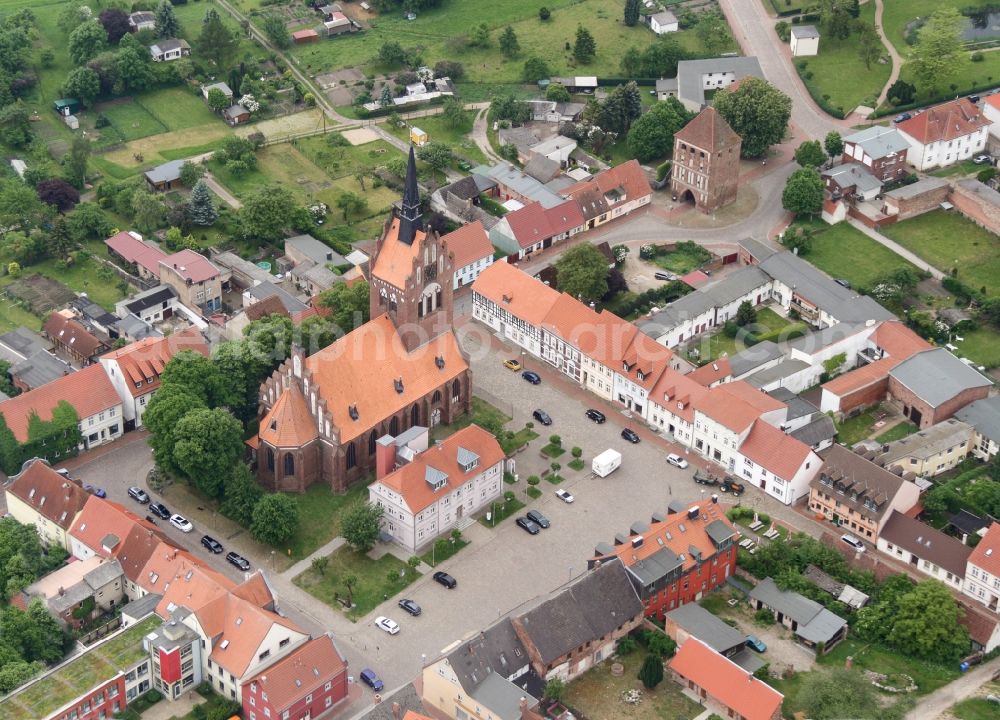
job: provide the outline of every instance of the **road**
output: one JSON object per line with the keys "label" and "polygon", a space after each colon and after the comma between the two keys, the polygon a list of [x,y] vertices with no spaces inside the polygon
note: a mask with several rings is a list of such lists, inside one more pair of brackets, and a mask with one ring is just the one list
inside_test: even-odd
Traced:
{"label": "road", "polygon": [[991,679],[996,672],[1000,671],[1000,657],[994,659],[977,667],[955,680],[920,700],[917,704],[906,716],[906,720],[934,720],[940,717],[953,705],[975,694],[980,687]]}

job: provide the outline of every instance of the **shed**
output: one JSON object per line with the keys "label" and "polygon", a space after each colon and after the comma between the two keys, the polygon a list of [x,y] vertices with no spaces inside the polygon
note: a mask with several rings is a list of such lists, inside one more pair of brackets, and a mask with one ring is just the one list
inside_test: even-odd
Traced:
{"label": "shed", "polygon": [[292,33],[292,39],[294,43],[301,44],[318,41],[319,35],[317,31],[312,29],[304,29]]}
{"label": "shed", "polygon": [[202,86],[201,91],[204,99],[207,100],[210,92],[214,89],[218,89],[227,99],[231,101],[234,95],[232,90],[226,82],[218,82]]}
{"label": "shed", "polygon": [[418,147],[426,144],[429,140],[429,136],[426,132],[416,126],[410,128],[410,132],[409,137],[411,144],[418,146]]}
{"label": "shed", "polygon": [[10,164],[15,173],[23,180],[24,179],[24,175],[27,169],[26,163],[22,160],[15,158],[10,160]]}
{"label": "shed", "polygon": [[814,56],[818,54],[818,45],[820,37],[819,33],[816,27],[811,25],[804,25],[800,26],[793,26],[791,29],[790,46],[792,55],[796,57],[803,56]]}
{"label": "shed", "polygon": [[180,175],[181,169],[185,161],[181,160],[173,160],[158,166],[144,173],[149,189],[155,191],[160,191],[172,189],[175,186],[180,184]]}
{"label": "shed", "polygon": [[53,105],[56,112],[62,116],[68,116],[76,114],[81,111],[81,105],[79,101],[73,98],[62,98],[54,101]]}
{"label": "shed", "polygon": [[223,116],[226,122],[231,126],[233,126],[247,122],[250,118],[250,112],[241,105],[235,104],[223,111]]}

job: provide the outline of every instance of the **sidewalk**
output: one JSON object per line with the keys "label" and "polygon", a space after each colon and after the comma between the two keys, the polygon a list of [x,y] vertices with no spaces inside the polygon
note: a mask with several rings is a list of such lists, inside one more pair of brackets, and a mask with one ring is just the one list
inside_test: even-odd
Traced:
{"label": "sidewalk", "polygon": [[292,565],[292,566],[279,574],[289,580],[293,580],[298,575],[310,568],[313,559],[331,554],[347,543],[343,537],[337,537],[326,544],[322,546],[306,557]]}
{"label": "sidewalk", "polygon": [[871,228],[852,217],[848,217],[846,221],[869,237],[913,264],[917,267],[930,273],[935,279],[940,280],[944,278],[945,274],[902,246],[887,237],[876,230]]}

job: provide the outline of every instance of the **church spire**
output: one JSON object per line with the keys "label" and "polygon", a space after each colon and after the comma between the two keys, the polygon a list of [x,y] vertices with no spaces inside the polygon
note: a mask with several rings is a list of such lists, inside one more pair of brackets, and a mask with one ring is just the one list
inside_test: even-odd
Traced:
{"label": "church spire", "polygon": [[402,243],[409,245],[413,243],[416,231],[423,230],[420,198],[417,184],[414,149],[411,144],[409,151],[404,193],[399,217],[400,221],[398,239]]}

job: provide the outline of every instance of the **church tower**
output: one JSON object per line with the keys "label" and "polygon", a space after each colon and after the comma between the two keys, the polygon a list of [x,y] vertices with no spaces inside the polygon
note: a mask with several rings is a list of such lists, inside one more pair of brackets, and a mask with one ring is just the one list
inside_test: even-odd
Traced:
{"label": "church tower", "polygon": [[372,319],[386,313],[396,328],[407,350],[411,351],[452,329],[454,269],[453,257],[436,232],[424,230],[414,153],[412,145],[409,152],[405,186],[401,205],[385,225],[371,262],[370,309]]}

